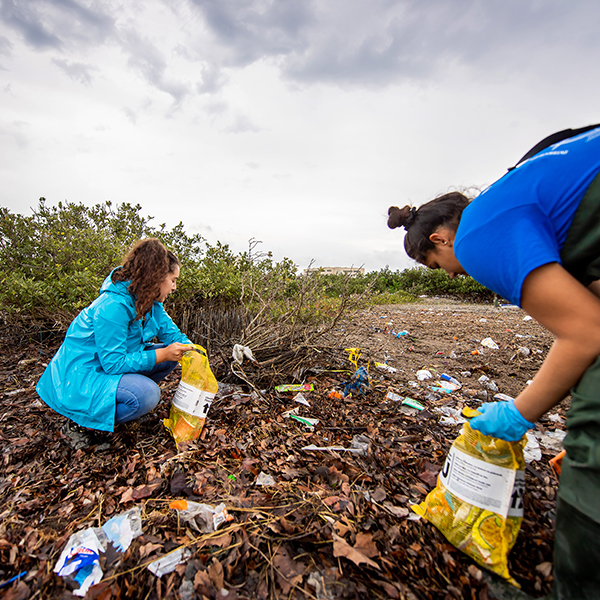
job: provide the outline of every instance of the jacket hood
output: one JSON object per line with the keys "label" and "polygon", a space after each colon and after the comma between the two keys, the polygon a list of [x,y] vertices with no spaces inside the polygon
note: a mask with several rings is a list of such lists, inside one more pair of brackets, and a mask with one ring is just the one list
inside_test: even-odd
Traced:
{"label": "jacket hood", "polygon": [[131,296],[132,295],[128,292],[128,288],[131,282],[129,281],[121,281],[113,282],[111,278],[113,273],[122,267],[118,267],[111,271],[110,275],[105,279],[100,289],[100,294],[107,293],[114,293],[127,296]]}

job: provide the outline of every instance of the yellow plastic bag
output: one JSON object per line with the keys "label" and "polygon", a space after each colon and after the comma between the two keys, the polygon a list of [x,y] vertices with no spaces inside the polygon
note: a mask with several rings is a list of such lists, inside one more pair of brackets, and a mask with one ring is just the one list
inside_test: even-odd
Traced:
{"label": "yellow plastic bag", "polygon": [[182,366],[182,374],[180,382],[172,400],[169,418],[164,420],[165,427],[171,432],[176,444],[197,439],[203,428],[210,405],[218,389],[218,384],[210,368],[206,352],[202,346],[194,345],[193,349],[185,353],[180,362]]}
{"label": "yellow plastic bag", "polygon": [[477,563],[501,576],[517,587],[521,587],[510,575],[507,562],[508,554],[514,545],[523,517],[524,475],[525,465],[523,450],[526,441],[510,442],[484,435],[472,429],[467,422],[449,451],[444,467],[438,476],[437,485],[421,504],[411,506],[413,511],[429,521],[441,531],[450,543],[474,559]]}

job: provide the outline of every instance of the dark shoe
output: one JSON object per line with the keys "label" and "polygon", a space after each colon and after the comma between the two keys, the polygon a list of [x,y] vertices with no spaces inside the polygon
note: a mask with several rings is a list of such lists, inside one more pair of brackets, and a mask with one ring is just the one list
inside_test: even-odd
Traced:
{"label": "dark shoe", "polygon": [[102,451],[110,448],[109,437],[110,433],[82,427],[68,419],[61,431],[67,438],[67,443],[75,450],[87,448],[94,445],[98,445],[97,450]]}

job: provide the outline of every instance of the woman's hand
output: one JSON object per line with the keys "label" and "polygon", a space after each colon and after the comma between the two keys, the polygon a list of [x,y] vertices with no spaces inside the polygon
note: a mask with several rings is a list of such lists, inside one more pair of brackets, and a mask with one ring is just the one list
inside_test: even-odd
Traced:
{"label": "woman's hand", "polygon": [[186,352],[190,350],[192,346],[176,342],[166,347],[157,349],[155,350],[156,354],[156,364],[163,362],[170,361],[179,361]]}
{"label": "woman's hand", "polygon": [[534,423],[527,421],[520,413],[514,404],[514,400],[507,401],[501,401],[493,403],[485,403],[478,410],[482,413],[470,420],[470,426],[486,435],[502,439],[508,441],[517,441],[521,439],[527,430],[534,427]]}

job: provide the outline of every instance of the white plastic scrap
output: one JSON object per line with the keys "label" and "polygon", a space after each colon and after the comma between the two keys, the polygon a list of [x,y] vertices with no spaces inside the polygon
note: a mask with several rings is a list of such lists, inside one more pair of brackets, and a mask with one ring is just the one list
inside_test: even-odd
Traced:
{"label": "white plastic scrap", "polygon": [[392,373],[396,373],[397,369],[388,365],[383,363],[375,362],[375,365],[378,369]]}
{"label": "white plastic scrap", "polygon": [[419,380],[419,381],[423,381],[427,379],[431,379],[433,377],[432,373],[428,370],[424,369],[425,370],[421,370],[417,371],[416,375]]}
{"label": "white plastic scrap", "polygon": [[249,346],[244,346],[240,344],[234,344],[232,354],[234,360],[241,365],[243,362],[244,356],[252,362],[257,362],[253,355],[252,351]]}
{"label": "white plastic scrap", "polygon": [[495,343],[491,337],[489,337],[482,340],[481,343],[482,346],[492,349],[499,349],[499,346]]}
{"label": "white plastic scrap", "polygon": [[402,401],[405,398],[391,391],[388,391],[388,392],[385,399],[396,402]]}
{"label": "white plastic scrap", "polygon": [[81,587],[73,591],[73,595],[84,597],[90,587],[102,580],[103,572],[99,563],[99,555],[106,551],[107,538],[101,528],[89,528],[71,535],[54,568],[56,574],[63,577],[74,575],[74,579]]}
{"label": "white plastic scrap", "polygon": [[560,430],[553,431],[549,431],[544,434],[535,430],[534,434],[539,441],[540,445],[554,452],[559,453],[563,448],[563,441],[566,435],[566,431]]}
{"label": "white plastic scrap", "polygon": [[527,443],[524,449],[524,457],[526,463],[530,463],[533,461],[537,461],[541,460],[542,456],[541,449],[539,443],[534,434],[530,432],[526,432]]}
{"label": "white plastic scrap", "polygon": [[141,512],[139,506],[109,519],[102,527],[108,539],[118,551],[125,552],[129,547],[133,539],[134,539],[142,534],[142,529]]}
{"label": "white plastic scrap", "polygon": [[186,508],[182,509],[176,508],[179,516],[182,520],[190,525],[194,530],[204,533],[211,533],[217,530],[222,523],[233,520],[233,517],[227,512],[225,504],[221,503],[215,507],[205,504],[190,501],[186,501]]}
{"label": "white plastic scrap", "polygon": [[361,435],[355,435],[349,448],[338,446],[323,446],[319,447],[313,444],[303,447],[302,450],[309,451],[327,451],[350,452],[359,455],[364,455],[368,453],[371,441],[367,436]]}
{"label": "white plastic scrap", "polygon": [[100,528],[88,528],[71,535],[55,566],[54,571],[60,576],[74,575],[74,580],[81,586],[72,593],[78,596],[85,596],[90,587],[100,581],[104,575],[99,562],[100,553],[105,553],[108,545],[111,542],[117,551],[124,552],[129,548],[132,540],[142,534],[141,512],[138,506],[111,518]]}
{"label": "white plastic scrap", "polygon": [[310,407],[309,403],[305,397],[300,391],[293,399],[296,402],[305,405],[305,406]]}
{"label": "white plastic scrap", "polygon": [[533,320],[533,317],[529,315],[528,315],[523,318],[523,321],[529,321]]}
{"label": "white plastic scrap", "polygon": [[166,555],[154,561],[147,566],[148,569],[159,578],[166,574],[171,573],[178,565],[184,563],[191,555],[191,551],[183,546],[178,548]]}
{"label": "white plastic scrap", "polygon": [[272,476],[261,471],[257,477],[256,482],[255,480],[255,485],[260,486],[274,486],[276,482]]}
{"label": "white plastic scrap", "polygon": [[444,425],[456,425],[461,424],[467,422],[467,421],[462,415],[460,410],[445,406],[433,408],[433,411],[440,413],[443,415],[440,419],[439,424]]}

